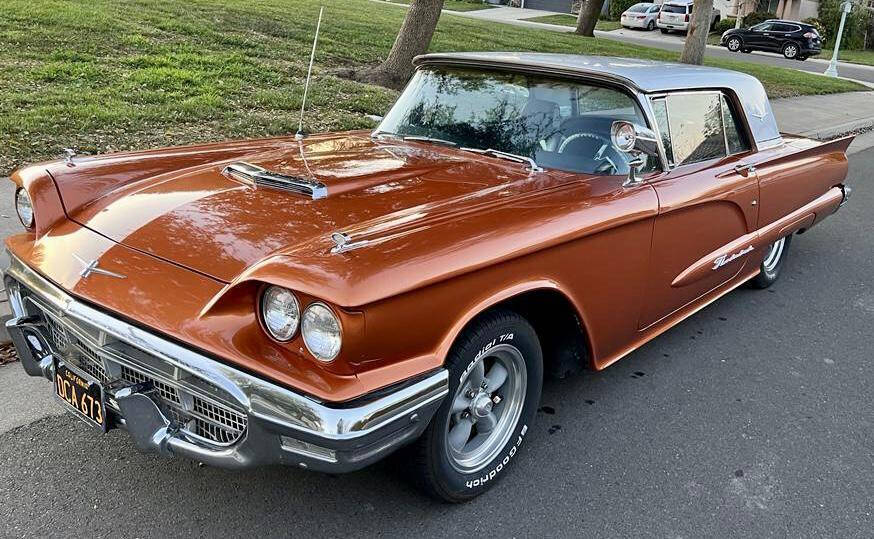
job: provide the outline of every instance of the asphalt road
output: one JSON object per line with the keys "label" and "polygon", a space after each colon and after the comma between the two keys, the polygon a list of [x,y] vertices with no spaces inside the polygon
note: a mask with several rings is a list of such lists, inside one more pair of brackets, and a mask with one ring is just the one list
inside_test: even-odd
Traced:
{"label": "asphalt road", "polygon": [[851,156],[851,185],[856,189],[850,204],[811,232],[795,238],[781,280],[767,292],[740,288],[603,372],[545,384],[543,407],[514,467],[492,491],[467,505],[451,506],[433,502],[410,486],[406,461],[400,456],[361,472],[335,477],[276,467],[246,472],[230,472],[137,453],[124,432],[99,435],[68,415],[48,416],[33,410],[49,401],[50,383],[36,380],[21,381],[18,364],[0,368],[0,414],[23,408],[15,420],[19,426],[0,435],[0,536],[106,536],[155,537],[230,536],[498,536],[811,537],[870,537],[874,524],[874,380],[871,364],[874,317],[874,240],[871,233],[874,203],[874,149]]}
{"label": "asphalt road", "polygon": [[[778,54],[761,52],[756,52],[748,54],[729,52],[726,48],[715,46],[707,46],[707,57],[744,61],[779,67],[783,67],[821,74],[827,69],[829,57],[818,57],[804,61],[788,60]],[[649,32],[638,30],[624,29],[620,31],[608,32],[598,32],[598,37],[605,38],[678,52],[682,50],[684,42],[681,36],[676,36],[672,34],[663,37],[659,31]],[[874,66],[865,66],[840,62],[838,69],[839,76],[869,83],[874,83]]]}

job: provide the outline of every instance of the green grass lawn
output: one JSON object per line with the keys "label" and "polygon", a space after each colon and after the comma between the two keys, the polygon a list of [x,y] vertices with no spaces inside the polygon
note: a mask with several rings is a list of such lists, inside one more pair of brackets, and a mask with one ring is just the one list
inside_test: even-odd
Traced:
{"label": "green grass lawn", "polygon": [[[443,9],[454,11],[459,11],[463,12],[468,11],[473,11],[492,8],[493,6],[474,0],[444,0],[444,4]],[[383,0],[392,3],[410,4],[412,0]]]}
{"label": "green grass lawn", "polygon": [[[844,62],[868,65],[874,65],[874,51],[870,50],[841,50],[839,53],[839,60]],[[830,60],[834,50],[823,49],[818,58]]]}
{"label": "green grass lawn", "polygon": [[[553,15],[541,16],[528,18],[523,20],[528,21],[565,26],[576,27],[577,18],[575,15],[565,14],[557,14]],[[598,20],[596,24],[596,30],[611,31],[621,28],[621,25],[619,21]]]}
{"label": "green grass lawn", "polygon": [[[294,133],[314,28],[320,4],[326,7],[307,115],[307,130],[314,131],[371,127],[367,114],[383,114],[397,95],[394,91],[341,79],[331,74],[336,67],[377,63],[389,50],[406,11],[364,0],[129,0],[3,0],[0,4],[0,170],[1,175],[23,162],[58,157],[65,146],[93,152],[174,145],[203,141]],[[597,54],[676,60],[676,53],[605,40],[444,15],[436,31],[430,50],[527,50]],[[758,75],[773,96],[861,90],[855,83],[753,64],[710,60],[714,64]]]}

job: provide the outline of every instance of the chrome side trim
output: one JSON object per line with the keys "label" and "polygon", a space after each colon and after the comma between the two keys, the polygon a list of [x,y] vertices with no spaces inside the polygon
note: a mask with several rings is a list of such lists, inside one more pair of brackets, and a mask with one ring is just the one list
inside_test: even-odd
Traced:
{"label": "chrome side trim", "polygon": [[[5,273],[65,315],[95,327],[113,337],[195,377],[217,386],[236,401],[248,415],[287,431],[292,430],[308,438],[330,442],[351,441],[366,437],[396,421],[409,420],[419,410],[442,400],[448,392],[448,372],[444,369],[440,369],[398,389],[357,405],[353,402],[342,406],[333,406],[318,401],[209,358],[190,349],[111,316],[74,298],[27,266],[13,254],[9,253],[10,264]],[[16,312],[14,316],[21,317],[24,312]]]}
{"label": "chrome side trim", "polygon": [[327,194],[327,187],[322,183],[315,180],[272,172],[259,166],[240,161],[229,164],[223,170],[223,174],[257,185],[261,185],[293,192],[308,195],[314,200],[325,198]]}

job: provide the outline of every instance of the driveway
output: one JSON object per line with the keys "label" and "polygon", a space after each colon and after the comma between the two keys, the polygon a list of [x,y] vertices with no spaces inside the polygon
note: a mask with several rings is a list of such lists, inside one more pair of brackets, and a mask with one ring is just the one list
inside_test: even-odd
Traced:
{"label": "driveway", "polygon": [[466,505],[448,506],[428,500],[410,485],[408,464],[402,454],[368,470],[338,477],[276,467],[234,473],[139,453],[121,430],[102,436],[68,415],[56,415],[49,382],[22,377],[19,365],[0,367],[0,535],[14,537],[75,536],[190,537],[487,536],[510,537],[652,536],[657,537],[867,537],[874,526],[874,379],[871,375],[871,329],[874,325],[874,238],[870,233],[874,203],[874,149],[852,155],[849,184],[855,188],[852,202],[822,225],[794,239],[781,281],[766,291],[740,288],[606,370],[545,384],[541,409],[513,470],[494,490]]}

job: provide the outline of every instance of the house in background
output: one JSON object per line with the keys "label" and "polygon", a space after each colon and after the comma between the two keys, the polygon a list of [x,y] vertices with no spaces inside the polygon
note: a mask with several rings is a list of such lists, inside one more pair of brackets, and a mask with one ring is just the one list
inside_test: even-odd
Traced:
{"label": "house in background", "polygon": [[744,15],[755,11],[775,13],[778,18],[799,21],[811,17],[818,17],[819,5],[819,0],[731,0],[730,16],[734,17],[738,10]]}
{"label": "house in background", "polygon": [[775,13],[779,18],[799,21],[811,17],[817,17],[819,10],[819,0],[768,0],[759,3],[761,10]]}

